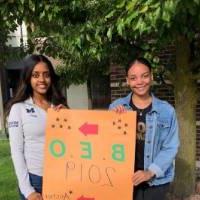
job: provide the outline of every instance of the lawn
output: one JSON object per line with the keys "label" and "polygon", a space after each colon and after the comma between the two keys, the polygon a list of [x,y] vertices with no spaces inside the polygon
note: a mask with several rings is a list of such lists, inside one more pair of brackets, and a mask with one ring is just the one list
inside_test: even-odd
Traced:
{"label": "lawn", "polygon": [[17,200],[19,199],[18,194],[17,183],[16,178],[13,167],[10,155],[9,143],[7,139],[0,137],[0,200]]}

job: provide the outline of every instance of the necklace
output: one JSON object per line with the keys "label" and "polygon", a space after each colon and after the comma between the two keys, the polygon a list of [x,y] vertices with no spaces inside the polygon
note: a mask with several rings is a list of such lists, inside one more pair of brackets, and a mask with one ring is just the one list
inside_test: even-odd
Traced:
{"label": "necklace", "polygon": [[135,108],[137,112],[137,113],[140,117],[143,116],[143,113],[145,109],[140,109],[135,106]]}
{"label": "necklace", "polygon": [[139,116],[142,116],[143,114],[143,110],[140,110],[138,109]]}
{"label": "necklace", "polygon": [[146,108],[142,109],[141,109],[137,107],[133,104],[132,105],[133,110],[135,110],[136,111],[138,116],[141,117],[145,115],[146,115],[146,113],[150,111],[152,107],[152,104],[148,105]]}
{"label": "necklace", "polygon": [[[132,95],[132,97],[130,103],[130,105],[133,109],[134,110],[136,111],[138,116],[140,117],[145,116],[147,112],[151,110],[152,104],[152,98],[149,98],[149,100],[145,102],[144,101],[142,102],[140,100],[140,103],[138,103],[141,107],[139,108],[136,106],[134,100]],[[142,105],[140,104],[142,103]]]}

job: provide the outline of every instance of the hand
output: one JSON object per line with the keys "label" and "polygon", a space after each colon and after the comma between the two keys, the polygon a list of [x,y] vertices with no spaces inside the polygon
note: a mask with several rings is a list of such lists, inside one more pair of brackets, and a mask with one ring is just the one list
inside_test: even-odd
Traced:
{"label": "hand", "polygon": [[143,182],[148,181],[152,178],[153,178],[155,174],[152,172],[148,170],[148,171],[139,170],[135,172],[132,178],[133,184],[135,186],[136,186]]}
{"label": "hand", "polygon": [[37,192],[34,192],[30,194],[27,198],[29,200],[43,200],[42,195],[41,194]]}
{"label": "hand", "polygon": [[120,114],[126,112],[126,110],[124,106],[123,105],[119,105],[114,108],[113,109],[116,113]]}
{"label": "hand", "polygon": [[60,104],[58,105],[53,107],[54,110],[58,112],[59,110],[60,112],[60,109],[68,108],[64,105],[62,104]]}

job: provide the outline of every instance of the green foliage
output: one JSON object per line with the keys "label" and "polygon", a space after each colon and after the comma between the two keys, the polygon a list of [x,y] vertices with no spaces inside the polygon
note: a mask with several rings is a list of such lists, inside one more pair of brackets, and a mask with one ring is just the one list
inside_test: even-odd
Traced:
{"label": "green foliage", "polygon": [[[101,66],[103,72],[108,71],[110,63],[126,64],[130,56],[135,55],[136,51],[143,55],[151,60],[154,66],[157,66],[158,62],[156,55],[159,49],[168,44],[176,41],[179,35],[183,35],[191,41],[198,30],[199,24],[199,16],[198,11],[200,6],[197,0],[193,1],[168,0],[164,1],[152,0],[144,0],[138,1],[134,0],[102,1],[76,1],[64,1],[58,2],[53,0],[51,4],[46,3],[42,3],[44,10],[39,16],[40,20],[36,23],[35,31],[33,37],[38,37],[47,36],[47,41],[51,40],[52,48],[48,45],[42,45],[42,51],[52,56],[63,60],[63,67],[59,70],[66,78],[68,72],[75,75],[70,75],[69,80],[74,80],[78,83],[82,80],[86,79],[92,74],[91,71],[99,72],[99,66]],[[77,75],[78,79],[74,78],[77,71]],[[193,20],[195,16],[196,20]]]}
{"label": "green foliage", "polygon": [[[12,38],[11,37],[11,33],[15,31],[16,30],[18,26],[22,24],[23,17],[21,14],[20,9],[22,9],[22,7],[19,1],[10,1],[12,0],[7,1],[3,0],[5,1],[0,1],[0,55],[1,53],[0,60],[0,67],[3,67],[7,60],[8,61],[10,59],[17,60],[25,55],[25,50],[23,46],[19,47],[18,49],[16,48],[11,48],[11,47],[7,45],[8,39]],[[17,8],[16,10],[14,9]],[[20,52],[19,50],[20,48]]]}
{"label": "green foliage", "polygon": [[[79,83],[85,80],[90,76],[96,73],[102,73],[104,74],[109,72],[110,63],[115,62],[123,62],[126,60],[129,53],[121,50],[132,50],[133,45],[131,45],[116,34],[109,25],[106,25],[106,19],[105,15],[108,9],[112,7],[113,2],[111,0],[105,1],[51,1],[51,3],[44,1],[35,1],[10,1],[5,5],[15,8],[16,16],[17,21],[21,23],[22,20],[26,22],[29,35],[29,52],[33,51],[33,47],[37,44],[37,50],[41,52],[59,59],[62,60],[63,65],[58,70],[63,76],[67,77],[66,83],[72,82]],[[107,16],[108,19],[111,16]],[[66,76],[69,72],[70,74]]]}
{"label": "green foliage", "polygon": [[[153,59],[159,49],[167,44],[175,42],[180,35],[186,37],[192,43],[195,35],[199,29],[200,19],[199,11],[200,5],[199,0],[193,0],[189,1],[185,0],[167,0],[163,1],[153,0],[115,0],[90,0],[86,1],[82,0],[64,0],[60,1],[54,0],[48,1],[28,0],[30,1],[21,0],[19,1],[4,1],[0,7],[1,15],[10,19],[9,22],[13,22],[12,27],[9,23],[1,22],[7,26],[6,30],[13,30],[16,26],[16,22],[20,23],[25,20],[29,35],[29,52],[33,51],[36,44],[37,50],[41,52],[59,59],[62,61],[62,65],[58,71],[66,77],[67,76],[67,83],[71,81],[77,83],[83,81],[96,72],[108,73],[110,64],[111,63],[125,64],[130,56],[134,55],[136,51],[149,58],[155,63]],[[66,76],[69,72],[73,75]]]}

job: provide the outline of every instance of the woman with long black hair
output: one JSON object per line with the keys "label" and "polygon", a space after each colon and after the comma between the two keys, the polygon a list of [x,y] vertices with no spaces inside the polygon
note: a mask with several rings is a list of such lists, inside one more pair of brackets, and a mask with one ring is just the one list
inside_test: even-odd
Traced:
{"label": "woman with long black hair", "polygon": [[50,61],[44,55],[31,55],[23,60],[23,69],[18,88],[15,95],[7,105],[8,127],[12,159],[17,177],[19,186],[21,200],[42,200],[42,177],[43,171],[44,149],[45,130],[47,113],[47,109],[51,107],[55,108],[57,110],[67,106],[66,100],[58,88],[58,78]]}

